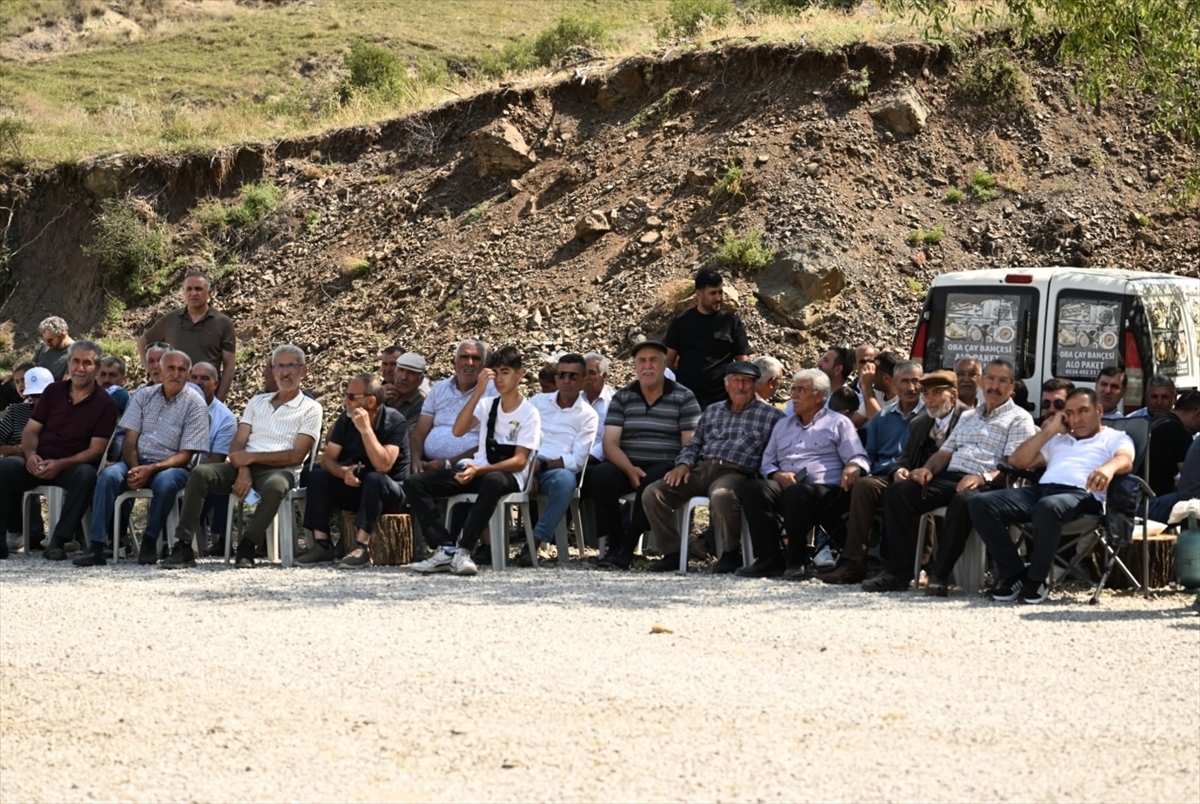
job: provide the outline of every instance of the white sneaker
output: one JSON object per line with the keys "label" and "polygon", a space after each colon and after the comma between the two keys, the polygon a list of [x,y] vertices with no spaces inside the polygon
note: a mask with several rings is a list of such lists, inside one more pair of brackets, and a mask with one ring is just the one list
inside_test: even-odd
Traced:
{"label": "white sneaker", "polygon": [[411,565],[411,569],[420,573],[427,574],[441,572],[448,572],[452,571],[452,566],[453,558],[443,547],[439,547],[433,554],[423,561]]}
{"label": "white sneaker", "polygon": [[814,556],[813,563],[816,568],[821,570],[830,569],[836,566],[836,560],[827,544]]}
{"label": "white sneaker", "polygon": [[453,574],[463,576],[473,576],[477,574],[477,566],[471,558],[469,551],[459,548],[450,559],[450,570]]}

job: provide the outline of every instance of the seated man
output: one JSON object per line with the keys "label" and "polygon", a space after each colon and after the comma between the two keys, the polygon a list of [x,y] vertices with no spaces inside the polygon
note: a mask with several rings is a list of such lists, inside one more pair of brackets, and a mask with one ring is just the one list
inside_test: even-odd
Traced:
{"label": "seated man", "polygon": [[[760,471],[764,479],[750,480],[743,484],[738,495],[748,523],[756,561],[735,571],[739,577],[761,578],[782,574],[786,580],[803,580],[812,574],[812,552],[808,542],[810,531],[830,515],[845,511],[854,482],[870,465],[850,417],[827,410],[825,403],[831,385],[827,374],[818,369],[807,369],[794,374],[791,391],[795,414],[777,421],[761,459]],[[785,561],[781,543],[781,520],[789,536]]]}
{"label": "seated man", "polygon": [[1145,406],[1128,415],[1127,418],[1149,418],[1153,419],[1167,414],[1175,407],[1177,395],[1176,387],[1174,381],[1168,377],[1156,375],[1147,382],[1145,394]]}
{"label": "seated man", "polygon": [[6,408],[0,421],[0,456],[13,455],[22,455],[21,442],[25,426],[31,417],[36,403],[46,388],[54,382],[49,370],[27,364],[15,368],[12,377],[20,399]]}
{"label": "seated man", "polygon": [[397,392],[395,386],[396,369],[399,358],[404,352],[403,347],[394,344],[384,348],[380,355],[380,374],[385,391],[387,405],[394,405]]}
{"label": "seated man", "polygon": [[99,346],[89,341],[77,340],[67,347],[69,380],[50,384],[41,395],[23,432],[20,455],[0,458],[0,519],[11,533],[21,528],[22,493],[42,485],[59,486],[65,490],[63,507],[44,555],[47,560],[66,560],[65,546],[79,528],[95,489],[98,463],[116,426],[118,411],[115,401],[99,387],[96,378],[102,353]]}
{"label": "seated man", "polygon": [[400,411],[386,405],[386,388],[373,375],[364,373],[354,377],[347,386],[345,394],[346,408],[333,425],[319,462],[309,474],[304,524],[313,534],[314,545],[297,559],[298,564],[313,564],[334,561],[335,555],[329,532],[330,518],[334,510],[356,512],[356,530],[354,546],[350,547],[349,534],[342,534],[343,557],[338,565],[344,569],[370,566],[369,541],[381,514],[400,512],[405,500],[401,483],[408,474],[407,424]]}
{"label": "seated man", "polygon": [[[643,504],[643,493],[653,482],[662,478],[673,468],[680,450],[690,442],[701,415],[700,405],[690,390],[665,377],[667,347],[659,341],[645,340],[634,346],[632,352],[637,378],[616,392],[610,402],[604,424],[603,442],[605,461],[589,469],[584,480],[583,496],[593,502],[598,536],[607,539],[606,553],[596,562],[599,567],[628,570],[640,535],[650,527]],[[631,492],[635,494],[629,526],[623,525],[620,497]]]}
{"label": "seated man", "polygon": [[144,387],[135,393],[118,425],[125,431],[121,459],[105,468],[99,475],[94,492],[88,551],[73,562],[76,567],[104,566],[107,537],[112,525],[116,498],[125,491],[149,488],[152,492],[147,523],[138,558],[138,564],[154,564],[157,560],[157,543],[179,492],[187,482],[189,464],[194,453],[207,451],[210,443],[208,411],[202,399],[186,388],[191,362],[187,354],[170,350],[161,359],[162,384]]}
{"label": "seated man", "polygon": [[286,494],[296,484],[299,470],[312,451],[321,433],[323,411],[320,404],[302,393],[301,384],[307,372],[304,352],[297,345],[285,344],[272,351],[273,379],[279,390],[254,396],[247,404],[231,446],[228,463],[202,463],[190,473],[185,491],[176,544],[161,566],[167,570],[196,566],[192,542],[200,526],[200,515],[208,495],[232,493],[242,500],[258,499],[254,512],[237,547],[236,568],[253,568],[256,543],[265,543],[266,535]]}
{"label": "seated man", "polygon": [[[191,384],[200,389],[207,406],[209,421],[209,447],[201,459],[201,463],[225,463],[238,425],[236,417],[216,395],[218,384],[218,372],[213,364],[203,361],[192,366],[190,377]],[[209,532],[215,537],[207,554],[211,556],[223,556],[225,551],[225,530],[228,519],[229,494],[211,495],[206,501],[202,519],[209,517]]]}
{"label": "seated man", "polygon": [[[557,361],[556,392],[536,395],[531,401],[541,416],[542,439],[534,471],[534,483],[530,493],[544,495],[547,499],[532,533],[539,544],[547,544],[553,541],[556,528],[567,512],[578,484],[578,477],[586,465],[599,423],[597,412],[587,401],[582,389],[587,368],[584,356],[577,354],[565,354]],[[534,560],[525,544],[517,566],[533,566]]]}
{"label": "seated man", "polygon": [[109,356],[102,359],[98,376],[98,381],[101,387],[114,398],[118,405],[120,412],[124,414],[129,402],[130,394],[124,387],[126,380],[126,365],[124,360],[117,356]]}
{"label": "seated man", "polygon": [[[902,362],[889,368],[898,395],[868,422],[866,451],[871,467],[869,474],[858,478],[851,489],[846,544],[836,567],[816,577],[823,582],[834,584],[860,583],[866,576],[866,557],[875,523],[875,514],[892,476],[900,467],[914,423],[921,413],[922,367],[917,362]],[[951,374],[947,384],[953,386]]]}
{"label": "seated man", "polygon": [[756,395],[763,401],[771,404],[783,379],[784,371],[784,366],[777,358],[767,355],[763,355],[756,358],[751,362],[759,368],[760,376],[756,386]]}
{"label": "seated man", "polygon": [[1151,519],[1165,524],[1173,506],[1180,498],[1176,486],[1176,479],[1182,468],[1193,439],[1200,431],[1200,391],[1192,389],[1181,394],[1173,410],[1151,420],[1148,453],[1148,482],[1156,496],[1150,500],[1149,510]]}
{"label": "seated man", "polygon": [[1069,380],[1058,378],[1050,378],[1043,383],[1041,387],[1040,416],[1042,420],[1054,412],[1062,412],[1065,408],[1067,396],[1075,389],[1074,383]]}
{"label": "seated man", "polygon": [[1015,370],[1010,362],[997,358],[988,363],[983,376],[984,404],[963,414],[957,426],[940,448],[923,466],[912,471],[907,478],[890,486],[884,493],[885,533],[888,548],[885,572],[862,583],[863,590],[870,592],[900,591],[909,588],[912,578],[919,520],[922,514],[943,506],[947,507],[944,527],[940,530],[936,565],[938,578],[943,580],[962,554],[971,530],[971,524],[966,505],[970,497],[996,482],[1000,474],[996,466],[1036,431],[1030,413],[1016,406],[1011,397]]}
{"label": "seated man", "polygon": [[[541,441],[541,425],[539,411],[521,395],[520,386],[524,373],[521,354],[515,347],[505,346],[490,355],[486,368],[476,373],[475,389],[458,415],[451,434],[457,439],[475,431],[477,447],[472,460],[461,460],[456,468],[427,470],[410,476],[404,482],[405,496],[430,545],[438,544],[438,548],[428,559],[411,565],[415,571],[425,574],[443,572],[466,576],[475,575],[478,568],[470,556],[501,498],[525,488],[527,464]],[[435,499],[465,493],[477,494],[462,528],[461,538],[456,540],[443,523]],[[486,395],[492,387],[499,395]]]}
{"label": "seated man", "polygon": [[[847,386],[842,386],[831,390],[830,395],[826,402],[826,407],[831,411],[845,416],[853,421],[860,404],[857,393]],[[794,403],[789,411],[785,410],[786,415],[794,415]]]}
{"label": "seated man", "polygon": [[[434,384],[424,401],[418,421],[410,429],[410,441],[412,473],[442,469],[452,469],[456,462],[474,455],[477,449],[478,434],[471,430],[457,437],[453,431],[458,415],[470,401],[476,388],[478,377],[484,368],[489,356],[488,344],[475,340],[462,340],[456,347],[454,359],[454,375]],[[496,390],[494,386],[487,389],[487,396],[496,396]]]}
{"label": "seated man", "polygon": [[33,361],[36,366],[49,370],[55,382],[69,379],[69,346],[75,341],[70,337],[67,323],[62,317],[50,316],[41,321],[38,328],[41,339],[34,351]]}
{"label": "seated man", "polygon": [[[407,352],[397,357],[391,389],[393,393],[388,405],[395,408],[405,417],[407,437],[411,435],[414,426],[419,420],[426,397],[422,390],[427,366],[425,358],[417,353]],[[409,446],[407,441],[403,451],[409,459]]]}
{"label": "seated man", "polygon": [[650,565],[651,571],[664,572],[677,569],[680,564],[680,553],[687,548],[675,511],[692,497],[705,496],[710,499],[710,515],[720,557],[713,570],[714,574],[728,574],[742,566],[741,509],[736,494],[746,480],[756,475],[766,445],[775,424],[783,416],[782,412],[756,397],[755,388],[760,375],[758,367],[749,362],[735,361],[725,367],[725,400],[711,405],[702,413],[694,436],[683,448],[675,460],[675,466],[660,480],[651,483],[643,495],[643,504],[658,544],[666,550],[679,547]]}
{"label": "seated man", "polygon": [[161,357],[173,349],[167,342],[155,342],[148,345],[144,357],[144,362],[147,375],[147,380],[141,387],[152,385],[161,384],[162,380],[161,371]]}
{"label": "seated man", "polygon": [[1127,376],[1121,368],[1114,366],[1108,366],[1100,370],[1095,382],[1095,392],[1102,409],[1102,419],[1115,419],[1124,417],[1123,408],[1124,397],[1127,384]]}
{"label": "seated man", "polygon": [[609,404],[616,390],[607,384],[609,365],[609,359],[600,353],[593,351],[584,354],[587,365],[587,373],[583,387],[583,396],[598,414],[598,428],[590,455],[589,463],[604,461],[603,446],[604,422]]}
{"label": "seated man", "polygon": [[[1135,450],[1130,437],[1121,431],[1102,426],[1101,411],[1094,390],[1077,388],[1068,396],[1066,410],[1048,415],[1037,433],[1020,445],[1008,460],[1015,468],[1029,470],[1043,466],[1047,468],[1036,485],[1001,490],[974,497],[968,505],[971,521],[997,565],[998,584],[988,592],[992,600],[1037,604],[1047,599],[1047,581],[1065,524],[1082,516],[1102,514],[1103,505],[1096,495],[1105,495],[1114,476],[1131,472]],[[1009,533],[1009,524],[1032,523],[1033,544],[1028,569]]]}

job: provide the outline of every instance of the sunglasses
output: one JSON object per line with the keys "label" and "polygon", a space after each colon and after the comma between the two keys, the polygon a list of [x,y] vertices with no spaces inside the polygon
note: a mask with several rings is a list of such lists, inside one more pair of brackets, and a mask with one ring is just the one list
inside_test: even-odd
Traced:
{"label": "sunglasses", "polygon": [[567,380],[575,380],[580,378],[581,374],[577,372],[571,372],[561,371],[557,373],[557,378]]}
{"label": "sunglasses", "polygon": [[1052,407],[1056,410],[1061,411],[1065,409],[1065,401],[1060,399],[1048,400],[1044,398],[1041,402],[1041,408],[1044,410]]}

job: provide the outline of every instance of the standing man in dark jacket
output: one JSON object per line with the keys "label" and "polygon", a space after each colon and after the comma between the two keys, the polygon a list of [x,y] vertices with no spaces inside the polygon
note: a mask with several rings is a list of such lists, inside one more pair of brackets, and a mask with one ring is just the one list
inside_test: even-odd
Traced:
{"label": "standing man in dark jacket", "polygon": [[682,313],[671,322],[663,341],[667,348],[666,367],[674,371],[678,382],[693,392],[702,409],[727,398],[724,385],[725,369],[732,361],[749,361],[750,349],[743,324],[735,313],[722,309],[724,301],[723,278],[715,270],[705,269],[698,272],[695,279],[696,306]]}

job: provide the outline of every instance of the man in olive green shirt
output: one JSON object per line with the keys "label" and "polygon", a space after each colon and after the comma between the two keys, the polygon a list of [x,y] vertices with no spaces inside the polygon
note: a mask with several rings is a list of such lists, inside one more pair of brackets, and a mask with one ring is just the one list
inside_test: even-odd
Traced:
{"label": "man in olive green shirt", "polygon": [[185,306],[167,313],[155,322],[137,341],[138,351],[145,366],[147,344],[159,341],[169,343],[172,347],[189,355],[194,365],[203,361],[219,367],[220,376],[216,396],[225,401],[234,376],[236,351],[236,336],[232,320],[211,307],[212,285],[207,276],[194,270],[185,277],[183,288]]}

